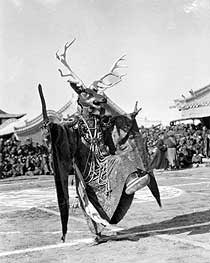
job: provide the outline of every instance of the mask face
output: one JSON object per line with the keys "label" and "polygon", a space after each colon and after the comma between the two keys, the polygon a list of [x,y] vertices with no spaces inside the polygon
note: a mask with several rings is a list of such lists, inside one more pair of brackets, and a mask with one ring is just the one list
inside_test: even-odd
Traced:
{"label": "mask face", "polygon": [[93,114],[98,115],[102,113],[104,111],[107,100],[102,94],[98,94],[97,91],[94,90],[89,88],[86,88],[79,94],[78,103],[81,107],[85,107],[88,108],[89,112],[90,112]]}

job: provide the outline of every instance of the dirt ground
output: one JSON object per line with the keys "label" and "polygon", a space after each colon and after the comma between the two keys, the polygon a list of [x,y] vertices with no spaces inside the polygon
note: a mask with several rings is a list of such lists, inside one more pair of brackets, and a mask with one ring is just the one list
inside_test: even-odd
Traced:
{"label": "dirt ground", "polygon": [[[209,206],[210,192],[210,167],[202,167],[176,171],[166,172],[156,171],[156,177],[160,188],[163,207],[159,208],[149,191],[145,188],[137,192],[131,208],[126,216],[117,226],[122,228],[116,232],[108,230],[103,232],[109,236],[103,243],[96,245],[93,237],[89,231],[80,209],[71,209],[66,243],[60,242],[61,228],[54,185],[52,176],[14,178],[0,181],[0,263],[18,262],[22,263],[31,262],[70,263],[79,262],[89,263],[98,262],[104,263],[111,262],[135,262],[147,263],[151,262],[166,263],[210,263],[210,210]],[[74,188],[70,187],[70,200],[72,203],[75,195]]]}

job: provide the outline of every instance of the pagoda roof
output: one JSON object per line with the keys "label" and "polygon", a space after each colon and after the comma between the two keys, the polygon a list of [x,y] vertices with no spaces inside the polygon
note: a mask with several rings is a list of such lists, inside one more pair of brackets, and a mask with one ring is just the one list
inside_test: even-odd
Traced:
{"label": "pagoda roof", "polygon": [[208,85],[204,87],[195,91],[191,90],[189,91],[190,95],[191,96],[186,97],[182,95],[183,99],[178,99],[174,100],[175,104],[174,106],[170,107],[171,108],[177,108],[180,110],[185,110],[191,108],[195,108],[205,106],[209,106],[210,104],[210,96],[209,98],[210,92],[210,85]]}
{"label": "pagoda roof", "polygon": [[190,95],[189,97],[186,97],[182,95],[183,99],[179,99],[175,100],[174,99],[175,105],[171,107],[169,108],[177,108],[180,112],[181,110],[181,118],[179,118],[183,120],[190,119],[200,119],[206,117],[210,117],[210,85],[208,85],[204,87],[195,91],[191,90],[189,91]]}
{"label": "pagoda roof", "polygon": [[[42,113],[36,117],[28,121],[26,120],[24,125],[17,127],[15,127],[16,132],[18,133],[22,133],[29,132],[29,133],[38,127],[40,128],[42,124],[43,120],[43,116]],[[47,114],[50,119],[60,121],[62,120],[62,115],[65,111],[67,109],[73,104],[72,100],[70,100],[62,107],[57,111],[51,110],[47,110]]]}
{"label": "pagoda roof", "polygon": [[191,95],[190,97],[189,95],[189,97],[185,99],[185,102],[191,102],[196,99],[204,97],[206,94],[210,92],[210,85],[207,86],[206,86],[203,88],[199,89],[195,91],[189,91]]}
{"label": "pagoda roof", "polygon": [[4,111],[0,109],[0,119],[7,119],[14,118],[18,119],[26,115],[27,114],[11,114]]}
{"label": "pagoda roof", "polygon": [[4,112],[4,111],[0,109],[0,114],[6,114],[6,112]]}

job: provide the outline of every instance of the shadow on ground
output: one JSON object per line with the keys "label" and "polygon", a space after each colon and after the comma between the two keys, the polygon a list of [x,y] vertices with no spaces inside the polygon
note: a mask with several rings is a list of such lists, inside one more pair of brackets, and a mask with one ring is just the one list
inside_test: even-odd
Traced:
{"label": "shadow on ground", "polygon": [[165,234],[179,234],[189,232],[188,235],[193,235],[202,234],[210,232],[210,209],[205,211],[192,213],[174,217],[174,218],[157,223],[155,223],[144,225],[136,226],[125,230],[119,231],[115,235],[105,236],[100,239],[99,243],[110,241],[114,241],[127,240],[137,241],[141,238],[151,236]]}

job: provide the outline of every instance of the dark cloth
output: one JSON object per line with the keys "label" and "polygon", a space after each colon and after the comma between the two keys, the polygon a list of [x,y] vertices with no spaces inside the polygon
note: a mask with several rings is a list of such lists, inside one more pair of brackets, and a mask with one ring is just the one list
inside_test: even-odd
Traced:
{"label": "dark cloth", "polygon": [[[112,222],[117,223],[122,219],[130,206],[133,199],[133,195],[127,197],[127,201],[122,203],[121,198],[125,183],[128,175],[134,172],[139,168],[143,168],[141,166],[140,157],[138,158],[134,156],[132,146],[128,144],[129,145],[124,145],[118,154],[108,156],[107,165],[112,164],[107,183],[99,183],[98,180],[93,180],[89,182],[86,182],[86,189],[88,197],[90,201],[98,211],[101,217],[112,223]],[[60,212],[61,216],[63,235],[65,235],[67,231],[67,227],[69,212],[68,180],[68,175],[72,173],[72,162],[74,155],[78,168],[79,166],[80,171],[84,171],[89,150],[87,146],[79,135],[78,130],[68,126],[68,124],[61,125],[55,124],[51,124],[50,129],[53,153],[53,161],[54,165],[55,181]],[[94,222],[89,217],[88,221],[91,232],[98,234],[100,227]],[[76,178],[76,188],[78,185],[78,178]],[[116,213],[118,205],[120,205],[120,209]],[[86,218],[88,217],[83,207]],[[81,198],[80,194],[77,190],[80,200]],[[83,173],[84,178],[87,176]]]}
{"label": "dark cloth", "polygon": [[[90,164],[86,161],[90,153],[90,146],[81,135],[79,130],[76,126],[72,126],[67,123],[63,124],[55,124],[51,123],[49,127],[50,131],[53,154],[54,172],[58,201],[61,217],[63,236],[66,235],[69,212],[68,179],[68,175],[73,173],[73,158],[82,175],[86,185],[86,194],[88,199],[98,212],[100,216],[111,224],[116,224],[122,219],[128,210],[132,202],[134,195],[125,195],[125,183],[129,175],[140,170],[145,171],[145,167],[141,157],[143,151],[140,146],[142,142],[139,140],[140,136],[138,130],[133,129],[128,139],[124,141],[132,121],[125,117],[118,117],[113,120],[113,125],[111,130],[107,136],[112,136],[106,139],[107,147],[111,149],[112,153],[105,157],[102,165],[105,169],[106,173],[102,174],[101,178],[97,174],[94,180],[88,177],[95,176],[95,174],[89,174]],[[83,198],[79,190],[80,178],[76,175],[76,190],[80,201],[81,207],[87,220],[90,229],[94,234],[98,234],[102,230],[102,226],[98,223],[94,222],[88,215],[85,210]],[[151,185],[149,187],[154,195],[160,194],[154,176],[152,175]],[[160,199],[160,195],[156,198]]]}
{"label": "dark cloth", "polygon": [[206,134],[204,138],[204,154],[207,158],[210,157],[210,134]]}
{"label": "dark cloth", "polygon": [[68,174],[72,174],[73,166],[72,160],[73,158],[73,154],[75,151],[75,147],[77,143],[75,133],[74,135],[74,130],[70,128],[66,125],[58,125],[51,123],[49,127],[50,131],[52,147],[53,154],[54,176],[57,194],[59,208],[61,217],[63,237],[67,231],[67,226],[69,214],[69,204],[68,183]]}
{"label": "dark cloth", "polygon": [[163,140],[161,139],[160,138],[156,144],[156,150],[152,160],[151,160],[150,164],[150,168],[153,169],[166,169],[168,164],[167,157],[167,147],[165,145]]}
{"label": "dark cloth", "polygon": [[[150,165],[150,158],[147,146],[146,139],[145,137],[144,139],[139,129],[136,121],[135,119],[131,121],[133,122],[132,126],[131,133],[128,140],[129,144],[133,146],[133,155],[137,157],[140,161],[138,162],[141,162],[143,166],[142,170],[144,170],[148,172],[150,176],[150,182],[148,185],[148,187],[155,198],[160,207],[161,207],[161,201],[159,189],[153,172],[152,169],[153,169]],[[115,120],[117,130],[122,130],[126,131],[129,129],[131,120],[128,117],[124,116],[117,116]],[[127,127],[127,129],[125,128],[123,127]]]}

